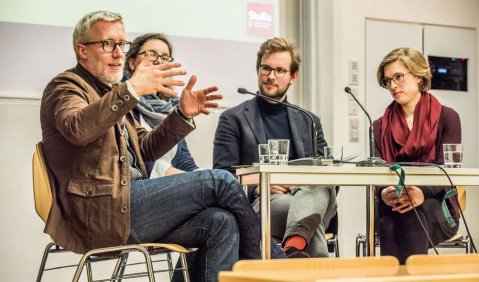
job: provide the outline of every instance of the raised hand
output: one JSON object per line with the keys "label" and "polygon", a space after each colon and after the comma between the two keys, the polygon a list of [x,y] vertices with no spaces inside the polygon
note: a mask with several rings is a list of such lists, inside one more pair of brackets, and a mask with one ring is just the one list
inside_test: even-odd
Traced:
{"label": "raised hand", "polygon": [[214,93],[219,89],[215,86],[199,90],[193,90],[193,88],[196,83],[197,77],[194,75],[192,75],[186,86],[183,90],[180,98],[179,107],[182,113],[185,117],[190,118],[194,117],[202,113],[206,115],[210,113],[209,108],[217,108],[219,104],[214,101],[223,99],[223,97],[221,94]]}
{"label": "raised hand", "polygon": [[146,55],[143,60],[138,64],[132,76],[129,80],[137,95],[141,96],[159,92],[169,96],[176,96],[177,94],[170,86],[184,86],[184,81],[172,79],[175,77],[186,74],[186,71],[174,69],[181,66],[181,63],[170,62],[172,63],[156,64],[152,63],[150,59],[149,60]]}

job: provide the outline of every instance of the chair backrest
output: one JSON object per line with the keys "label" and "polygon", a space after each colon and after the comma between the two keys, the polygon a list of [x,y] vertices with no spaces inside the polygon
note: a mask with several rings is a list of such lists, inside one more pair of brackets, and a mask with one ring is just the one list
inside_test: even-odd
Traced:
{"label": "chair backrest", "polygon": [[460,206],[461,210],[464,211],[466,207],[466,187],[464,186],[456,186],[458,199]]}
{"label": "chair backrest", "polygon": [[382,272],[389,275],[394,275],[397,271],[399,267],[399,262],[395,257],[387,256],[382,256],[380,257],[339,258],[318,258],[296,259],[253,260],[241,260],[235,263],[233,267],[233,271],[263,271],[292,270],[311,270],[311,269],[323,272],[327,276],[336,277],[349,271],[358,274],[368,276],[368,273],[375,273]]}
{"label": "chair backrest", "polygon": [[411,255],[406,261],[406,265],[408,273],[413,274],[436,274],[469,273],[479,273],[479,254],[442,254],[437,256],[423,255]]}
{"label": "chair backrest", "polygon": [[41,217],[44,222],[46,222],[52,205],[52,195],[50,181],[48,171],[43,152],[42,147],[42,143],[40,142],[36,144],[36,148],[32,160],[33,188],[36,213]]}

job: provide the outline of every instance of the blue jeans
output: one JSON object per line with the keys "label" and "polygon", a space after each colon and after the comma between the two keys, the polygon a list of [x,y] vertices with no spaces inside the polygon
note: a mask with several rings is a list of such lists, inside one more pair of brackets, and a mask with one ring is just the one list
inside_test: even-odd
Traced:
{"label": "blue jeans", "polygon": [[[188,247],[201,248],[198,252],[188,257],[188,261],[193,262],[189,267],[193,281],[217,281],[219,270],[230,270],[235,262],[239,259],[260,259],[260,228],[259,221],[240,185],[237,181],[229,172],[221,170],[203,170],[158,178],[133,181],[131,185],[131,200],[130,213],[131,231],[129,242],[133,243],[150,242],[175,243]],[[284,253],[275,245],[272,253],[272,257],[284,257]]]}

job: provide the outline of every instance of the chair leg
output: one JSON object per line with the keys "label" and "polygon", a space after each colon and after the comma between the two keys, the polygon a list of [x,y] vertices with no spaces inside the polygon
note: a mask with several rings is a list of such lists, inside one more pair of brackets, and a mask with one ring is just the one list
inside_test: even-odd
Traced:
{"label": "chair leg", "polygon": [[168,267],[168,270],[170,281],[172,281],[174,272],[174,268],[173,266],[171,252],[167,252],[166,254]]}
{"label": "chair leg", "polygon": [[91,262],[88,260],[87,259],[86,266],[87,272],[87,276],[88,282],[92,282],[93,280],[93,276],[91,266]]}
{"label": "chair leg", "polygon": [[125,252],[126,253],[122,253],[118,259],[114,269],[111,277],[111,281],[118,282],[122,281],[122,280],[126,266],[128,259],[129,253]]}
{"label": "chair leg", "polygon": [[41,281],[45,268],[46,264],[50,251],[50,249],[56,244],[52,243],[49,243],[45,248],[39,270],[36,281],[38,282],[42,282]]}
{"label": "chair leg", "polygon": [[184,282],[189,282],[190,280],[189,276],[187,263],[186,259],[186,255],[184,253],[180,253],[180,258],[182,269],[183,276],[184,280]]}
{"label": "chair leg", "polygon": [[[356,238],[356,257],[359,257],[360,255],[360,249],[362,245],[362,235],[360,234],[358,234]],[[363,251],[364,253],[364,250]]]}
{"label": "chair leg", "polygon": [[466,236],[468,237],[464,237],[466,238],[465,246],[466,252],[466,254],[472,253],[472,251],[470,239],[467,234]]}
{"label": "chair leg", "polygon": [[340,257],[339,249],[339,245],[338,238],[336,238],[335,243],[335,257],[338,258]]}
{"label": "chair leg", "polygon": [[121,246],[105,248],[100,249],[96,249],[89,251],[83,255],[78,265],[72,281],[74,282],[78,282],[82,272],[83,268],[89,261],[90,257],[95,255],[114,252],[118,251],[129,250],[137,250],[141,252],[144,256],[146,264],[148,276],[150,282],[155,282],[155,279],[153,271],[152,262],[149,254],[143,246],[137,245],[130,245],[126,246]]}

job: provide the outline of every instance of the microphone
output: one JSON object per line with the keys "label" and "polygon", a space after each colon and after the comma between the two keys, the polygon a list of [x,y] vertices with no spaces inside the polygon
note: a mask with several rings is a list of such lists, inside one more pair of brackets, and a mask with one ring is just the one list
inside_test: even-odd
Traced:
{"label": "microphone", "polygon": [[352,97],[366,115],[369,121],[369,143],[370,153],[369,157],[365,160],[357,163],[357,166],[383,166],[386,162],[383,160],[379,158],[374,156],[374,151],[375,145],[373,127],[373,123],[371,118],[369,114],[363,106],[352,92],[350,87],[345,87],[344,91],[352,96]]}
{"label": "microphone", "polygon": [[321,165],[321,158],[317,151],[317,135],[315,123],[313,118],[310,113],[303,109],[295,105],[286,103],[279,101],[267,96],[256,93],[251,92],[244,88],[238,88],[237,91],[241,94],[248,94],[260,97],[267,100],[273,101],[273,102],[285,105],[285,106],[293,108],[303,113],[308,116],[311,121],[311,146],[313,154],[311,158],[303,158],[295,160],[292,160],[287,163],[290,165]]}

